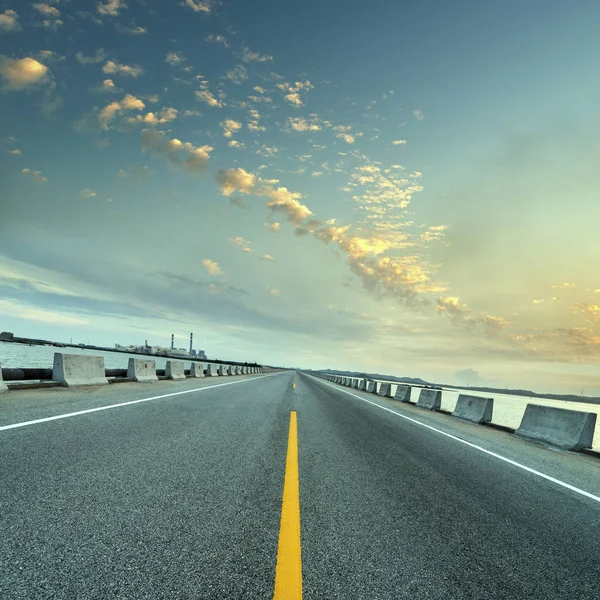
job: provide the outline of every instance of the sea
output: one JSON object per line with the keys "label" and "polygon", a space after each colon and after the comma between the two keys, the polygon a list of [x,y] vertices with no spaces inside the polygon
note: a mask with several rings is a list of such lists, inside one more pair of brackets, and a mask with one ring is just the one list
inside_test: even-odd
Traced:
{"label": "sea", "polygon": [[[515,429],[519,426],[527,404],[531,403],[541,405],[597,413],[598,417],[593,445],[594,449],[600,451],[600,404],[583,403],[541,398],[531,398],[498,393],[479,392],[467,389],[461,390],[443,388],[441,408],[448,411],[453,411],[460,393],[489,397],[494,398],[493,423]],[[140,355],[128,354],[120,352],[89,350],[78,348],[68,348],[62,349],[50,346],[29,345],[5,342],[0,342],[0,366],[7,368],[52,368],[54,353],[61,350],[70,354],[101,355],[105,360],[105,369],[127,368],[129,357],[140,358]],[[167,359],[160,357],[154,357],[157,369],[165,369]],[[183,360],[185,368],[189,368],[191,361]],[[415,402],[418,389],[414,389],[412,393]],[[392,384],[392,396],[395,392],[396,384]]]}

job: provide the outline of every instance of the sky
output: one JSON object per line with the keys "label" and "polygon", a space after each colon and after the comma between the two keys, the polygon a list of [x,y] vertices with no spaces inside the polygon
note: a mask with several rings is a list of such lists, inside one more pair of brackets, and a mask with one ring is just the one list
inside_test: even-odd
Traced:
{"label": "sky", "polygon": [[401,1],[127,0],[29,2],[14,0],[0,4],[0,328],[22,336],[74,342],[169,345],[171,332],[184,348],[191,331],[209,357],[302,368],[334,368],[416,377],[438,382],[525,388],[542,392],[600,394],[600,76],[600,4],[595,1]]}

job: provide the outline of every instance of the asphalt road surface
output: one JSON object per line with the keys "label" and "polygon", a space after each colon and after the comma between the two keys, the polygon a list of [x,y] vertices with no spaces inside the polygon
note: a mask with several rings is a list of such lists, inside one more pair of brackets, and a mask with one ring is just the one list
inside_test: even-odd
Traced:
{"label": "asphalt road surface", "polygon": [[592,457],[551,450],[497,431],[292,372],[145,384],[119,384],[76,391],[59,389],[11,392],[0,397],[0,599],[72,598],[273,599],[291,410],[296,411],[303,599],[502,599],[593,600],[600,598],[600,461]]}

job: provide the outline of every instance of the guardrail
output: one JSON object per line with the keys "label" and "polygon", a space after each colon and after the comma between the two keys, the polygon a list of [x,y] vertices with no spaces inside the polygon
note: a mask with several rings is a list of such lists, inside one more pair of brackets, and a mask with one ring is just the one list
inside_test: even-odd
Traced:
{"label": "guardrail", "polygon": [[[459,419],[506,430],[522,438],[571,451],[585,451],[600,457],[600,453],[590,451],[593,445],[597,417],[597,413],[550,407],[528,403],[523,414],[520,425],[516,430],[492,423],[494,399],[466,394],[459,394],[454,411],[450,413],[441,409],[442,394],[444,390],[402,384],[398,384],[394,395],[391,394],[391,382],[380,382],[365,378],[350,378],[311,371],[311,375],[348,387],[356,387],[360,390],[427,410],[445,413]],[[411,402],[411,391],[413,387],[421,390],[417,403]]]}
{"label": "guardrail", "polygon": [[126,369],[104,369],[104,357],[75,354],[55,353],[53,368],[4,368],[0,368],[0,392],[4,392],[22,387],[15,382],[41,382],[46,387],[58,386],[73,387],[132,381],[139,382],[148,382],[166,379],[177,380],[210,376],[217,376],[217,367],[221,376],[244,375],[270,372],[276,370],[271,367],[253,367],[234,365],[192,362],[190,369],[185,369],[183,361],[168,360],[165,369],[156,369],[155,360],[150,358],[130,358]]}

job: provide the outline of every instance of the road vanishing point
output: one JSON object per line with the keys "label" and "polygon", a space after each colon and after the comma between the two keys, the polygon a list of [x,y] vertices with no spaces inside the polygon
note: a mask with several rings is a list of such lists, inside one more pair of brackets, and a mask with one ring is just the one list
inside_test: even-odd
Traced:
{"label": "road vanishing point", "polygon": [[600,598],[600,461],[594,457],[553,450],[505,433],[324,381],[303,372],[285,371],[266,374],[69,389],[59,388],[19,391],[0,398],[0,598],[147,599],[369,599],[495,599],[592,600]]}

